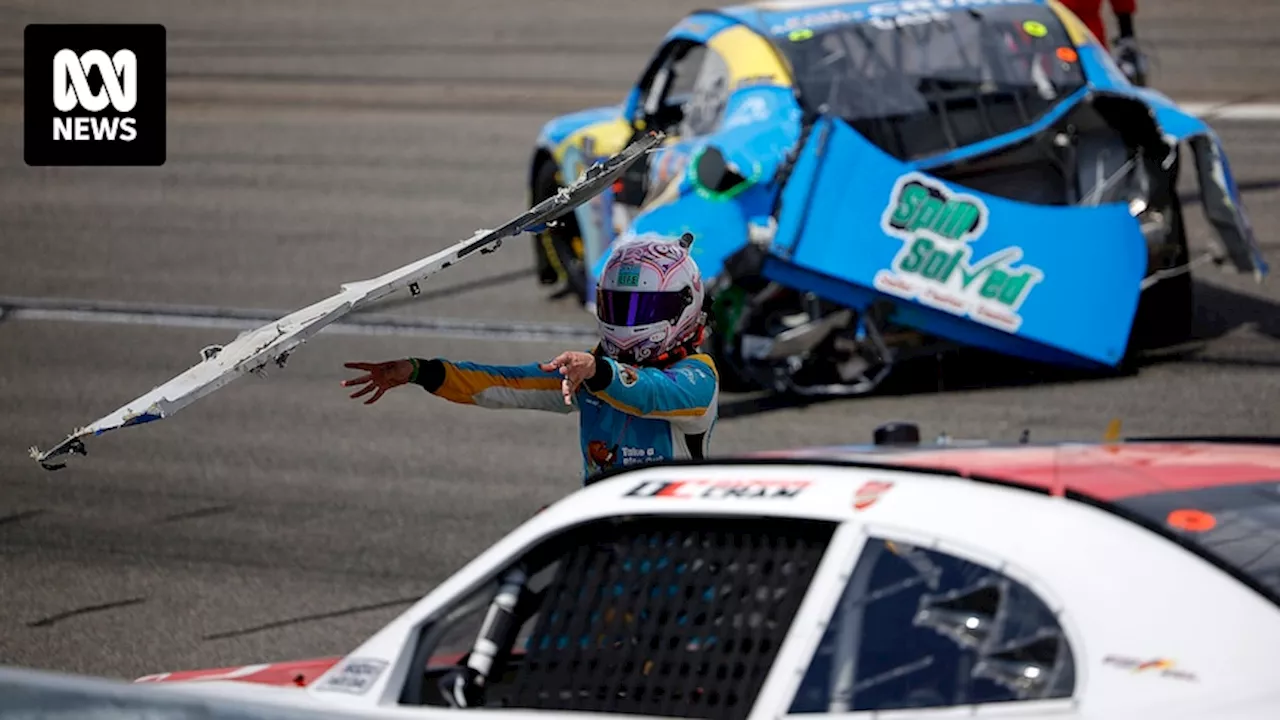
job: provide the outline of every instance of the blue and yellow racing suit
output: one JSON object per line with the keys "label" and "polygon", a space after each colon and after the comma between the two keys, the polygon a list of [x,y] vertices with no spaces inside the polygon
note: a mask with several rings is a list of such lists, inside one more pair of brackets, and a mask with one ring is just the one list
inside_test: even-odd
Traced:
{"label": "blue and yellow racing suit", "polygon": [[418,360],[419,369],[412,380],[433,394],[453,402],[488,408],[522,408],[564,413],[579,411],[580,440],[584,466],[584,482],[605,469],[663,460],[706,457],[711,433],[718,416],[719,379],[712,360],[705,354],[692,354],[664,368],[633,366],[596,353],[596,374],[578,388],[570,405],[565,405],[559,371],[543,371],[537,363],[512,366],[487,365],[438,359]]}

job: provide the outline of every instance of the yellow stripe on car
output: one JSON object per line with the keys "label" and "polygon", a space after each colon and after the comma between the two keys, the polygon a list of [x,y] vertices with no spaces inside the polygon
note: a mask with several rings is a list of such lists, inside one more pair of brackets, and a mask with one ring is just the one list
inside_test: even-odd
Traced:
{"label": "yellow stripe on car", "polygon": [[553,156],[558,165],[562,163],[564,156],[570,147],[581,147],[585,139],[589,138],[592,142],[592,155],[602,157],[614,155],[624,148],[633,135],[633,130],[629,123],[620,117],[586,126],[570,134],[556,147]]}
{"label": "yellow stripe on car", "polygon": [[792,81],[791,74],[769,42],[752,30],[742,25],[734,25],[718,33],[709,40],[708,46],[722,57],[727,65],[731,88],[747,80],[766,82],[782,86],[790,86]]}
{"label": "yellow stripe on car", "polygon": [[1078,47],[1092,44],[1097,46],[1098,42],[1086,25],[1071,11],[1056,0],[1048,0],[1047,4],[1058,17],[1065,27],[1072,42]]}

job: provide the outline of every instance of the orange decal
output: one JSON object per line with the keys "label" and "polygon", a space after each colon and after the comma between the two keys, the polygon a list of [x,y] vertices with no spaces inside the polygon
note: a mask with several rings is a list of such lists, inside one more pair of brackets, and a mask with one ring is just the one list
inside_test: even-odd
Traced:
{"label": "orange decal", "polygon": [[892,488],[893,484],[889,482],[877,481],[868,481],[855,492],[854,505],[855,510],[863,510],[871,506],[886,492]]}
{"label": "orange decal", "polygon": [[1073,48],[1064,46],[1057,48],[1056,53],[1059,60],[1066,63],[1073,63],[1078,61],[1078,52]]}
{"label": "orange decal", "polygon": [[1181,509],[1170,512],[1167,518],[1167,522],[1172,528],[1193,532],[1206,532],[1213,529],[1216,525],[1216,518],[1211,514],[1200,510],[1190,509]]}

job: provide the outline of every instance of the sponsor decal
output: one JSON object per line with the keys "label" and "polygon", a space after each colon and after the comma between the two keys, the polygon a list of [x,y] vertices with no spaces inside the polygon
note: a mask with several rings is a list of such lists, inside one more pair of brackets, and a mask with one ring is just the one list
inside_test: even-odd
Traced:
{"label": "sponsor decal", "polygon": [[386,661],[375,659],[357,659],[345,660],[340,669],[327,675],[323,681],[316,686],[316,690],[321,691],[341,692],[358,695],[362,695],[369,690],[388,665]]}
{"label": "sponsor decal", "polygon": [[803,12],[806,8],[802,5],[789,6],[778,4],[774,7],[756,6],[763,10],[783,11],[792,10],[801,12],[770,26],[770,33],[774,35],[788,34],[801,30],[817,30],[834,25],[856,23],[879,17],[915,16],[974,8],[1013,4],[1024,4],[1026,0],[899,0],[891,2],[877,2],[861,8],[848,9],[836,8]]}
{"label": "sponsor decal", "polygon": [[877,502],[881,496],[893,487],[893,483],[882,481],[868,481],[855,491],[854,504],[854,510],[861,511],[867,509]]}
{"label": "sponsor decal", "polygon": [[600,440],[590,440],[587,446],[587,461],[590,472],[594,473],[618,465],[619,449],[617,444],[612,445]]}
{"label": "sponsor decal", "polygon": [[892,30],[937,22],[946,22],[950,16],[944,12],[924,12],[922,13],[906,13],[890,17],[876,16],[870,19],[869,24],[878,29],[885,30]]}
{"label": "sponsor decal", "polygon": [[[771,35],[788,35],[793,42],[811,37],[814,32],[831,26],[862,21],[867,17],[866,12],[861,10],[848,11],[841,9],[812,12],[792,16],[770,27]],[[793,35],[797,32],[803,33],[799,36]],[[802,35],[807,31],[808,35]]]}
{"label": "sponsor decal", "polygon": [[166,29],[159,24],[33,24],[26,26],[24,40],[24,160],[31,166],[163,166],[166,154]]}
{"label": "sponsor decal", "polygon": [[1006,247],[975,262],[970,242],[982,236],[988,225],[988,209],[979,197],[953,192],[938,182],[918,173],[910,173],[896,182],[882,218],[883,232],[904,242],[889,268],[876,273],[874,284],[879,290],[977,321],[1010,332],[1016,332],[1023,321],[1017,310],[1044,276],[1042,270],[1029,265],[1014,265],[1024,254],[1019,246]]}
{"label": "sponsor decal", "polygon": [[618,371],[618,379],[624,387],[633,387],[638,381],[638,372],[636,368],[630,365],[620,363],[617,365]]}
{"label": "sponsor decal", "polygon": [[708,368],[697,361],[694,361],[688,364],[666,370],[666,374],[671,375],[677,375],[690,382],[695,383],[712,380],[714,379]]}
{"label": "sponsor decal", "polygon": [[639,448],[623,446],[621,449],[621,463],[623,466],[643,463],[653,460],[656,455],[656,451],[654,447],[643,448]]}
{"label": "sponsor decal", "polygon": [[611,445],[605,441],[597,440],[588,441],[586,455],[588,467],[591,473],[599,472],[610,468],[637,465],[664,459],[652,446],[643,448],[626,446],[616,443]]}
{"label": "sponsor decal", "polygon": [[776,480],[690,480],[686,481],[648,481],[641,483],[625,493],[622,497],[695,499],[793,499],[811,484],[807,481]]}
{"label": "sponsor decal", "polygon": [[1048,33],[1048,28],[1042,23],[1033,20],[1029,20],[1022,23],[1022,28],[1028,35],[1037,38],[1044,38]]}
{"label": "sponsor decal", "polygon": [[617,276],[617,285],[624,287],[638,287],[639,285],[641,268],[639,264],[629,263],[620,265]]}
{"label": "sponsor decal", "polygon": [[1193,673],[1176,669],[1176,662],[1166,658],[1160,658],[1145,660],[1136,657],[1116,655],[1106,655],[1103,660],[1103,664],[1131,670],[1134,674],[1143,673],[1155,674],[1163,677],[1187,681],[1198,681],[1197,676]]}
{"label": "sponsor decal", "polygon": [[747,98],[733,110],[725,121],[723,127],[729,129],[747,125],[768,120],[770,116],[770,109],[768,101],[757,93]]}

